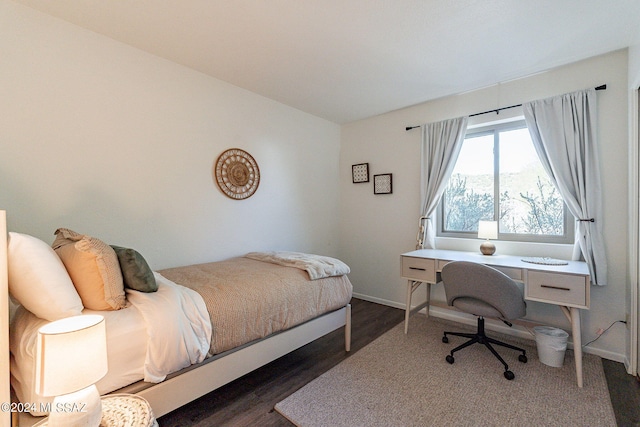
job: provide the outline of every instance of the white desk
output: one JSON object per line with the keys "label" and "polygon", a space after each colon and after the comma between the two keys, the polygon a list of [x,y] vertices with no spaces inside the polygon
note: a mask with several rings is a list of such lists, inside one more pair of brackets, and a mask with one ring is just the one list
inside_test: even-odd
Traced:
{"label": "white desk", "polygon": [[[401,254],[401,276],[408,280],[407,286],[405,324],[405,333],[407,333],[410,315],[426,307],[427,316],[429,314],[430,292],[431,285],[439,282],[439,274],[446,263],[452,261],[467,261],[485,264],[500,270],[514,280],[524,283],[524,294],[525,300],[542,302],[559,306],[571,324],[578,388],[583,386],[580,309],[590,309],[590,284],[588,268],[585,262],[569,261],[567,265],[547,265],[524,262],[520,256],[497,255],[487,256],[477,253],[432,249],[423,249]],[[427,286],[427,297],[426,302],[411,310],[412,293],[422,284]]]}

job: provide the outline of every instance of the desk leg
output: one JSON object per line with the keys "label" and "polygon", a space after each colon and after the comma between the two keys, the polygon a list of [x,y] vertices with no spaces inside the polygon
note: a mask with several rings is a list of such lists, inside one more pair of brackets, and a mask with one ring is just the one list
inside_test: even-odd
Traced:
{"label": "desk leg", "polygon": [[426,303],[425,309],[426,313],[426,317],[429,317],[430,305],[431,284],[432,283],[426,282],[426,283],[426,300],[425,305]]}
{"label": "desk leg", "polygon": [[572,307],[570,309],[571,316],[572,334],[576,371],[576,375],[578,387],[582,388],[583,386],[582,352],[581,333],[581,327],[580,312],[578,308]]}
{"label": "desk leg", "polygon": [[[431,287],[431,283],[427,282],[423,282],[411,280],[408,280],[407,284],[406,295],[405,322],[405,326],[404,331],[406,335],[408,332],[409,317],[414,311],[416,312],[422,309],[422,308],[426,308],[426,312],[427,318],[429,315],[429,310]],[[412,293],[424,283],[426,286],[426,300],[424,303],[413,309],[411,307]]]}
{"label": "desk leg", "polygon": [[404,333],[407,334],[408,332],[409,319],[411,312],[411,302],[413,290],[413,281],[409,280],[408,280],[407,284],[406,295],[406,301],[405,318]]}

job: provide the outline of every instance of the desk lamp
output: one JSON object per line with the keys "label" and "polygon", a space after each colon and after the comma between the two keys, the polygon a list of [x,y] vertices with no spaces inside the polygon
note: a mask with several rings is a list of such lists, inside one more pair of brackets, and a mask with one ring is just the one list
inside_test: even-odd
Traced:
{"label": "desk lamp", "polygon": [[489,239],[497,239],[498,235],[498,225],[497,221],[479,221],[478,230],[478,238],[487,239],[481,244],[480,249],[483,255],[493,255],[496,249],[495,246]]}
{"label": "desk lamp", "polygon": [[108,369],[107,362],[106,330],[104,317],[99,315],[81,315],[58,320],[43,326],[38,330],[36,374],[35,385],[37,393],[43,396],[55,396],[48,419],[48,426],[80,427],[99,426],[102,414],[101,400],[95,384],[99,380],[106,374]]}

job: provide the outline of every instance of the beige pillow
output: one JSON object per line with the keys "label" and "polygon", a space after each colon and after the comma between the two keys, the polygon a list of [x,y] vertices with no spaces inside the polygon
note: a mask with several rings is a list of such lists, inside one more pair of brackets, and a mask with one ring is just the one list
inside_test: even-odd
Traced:
{"label": "beige pillow", "polygon": [[85,308],[96,310],[116,310],[126,307],[126,302],[123,279],[116,253],[109,245],[96,238],[80,234],[65,228],[61,228],[55,231],[56,238],[52,246],[64,264]]}

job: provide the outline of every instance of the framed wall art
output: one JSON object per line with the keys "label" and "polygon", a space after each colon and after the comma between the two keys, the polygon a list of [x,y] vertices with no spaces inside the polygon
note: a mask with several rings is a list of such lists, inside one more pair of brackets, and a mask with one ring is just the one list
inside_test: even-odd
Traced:
{"label": "framed wall art", "polygon": [[369,163],[362,163],[360,164],[356,164],[352,165],[352,183],[364,183],[369,182]]}
{"label": "framed wall art", "polygon": [[382,174],[374,175],[374,194],[392,194],[392,176],[391,172],[386,174]]}

